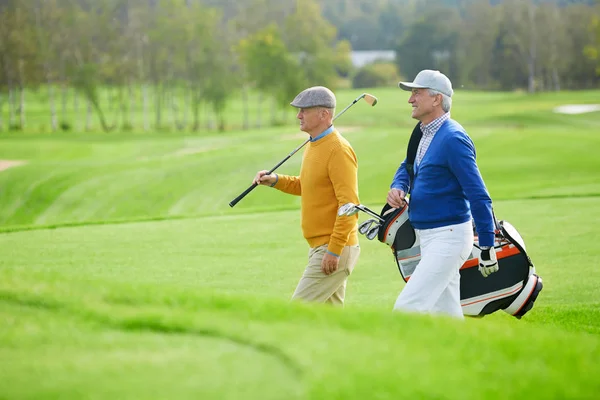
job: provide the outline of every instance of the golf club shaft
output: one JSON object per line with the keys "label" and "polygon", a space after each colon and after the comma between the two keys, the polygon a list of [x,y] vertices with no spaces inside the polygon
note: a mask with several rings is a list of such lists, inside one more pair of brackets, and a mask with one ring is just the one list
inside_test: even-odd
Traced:
{"label": "golf club shaft", "polygon": [[[270,175],[272,173],[292,156],[309,142],[311,138],[309,138],[299,146],[291,152],[282,160],[270,170],[268,171],[266,175]],[[259,185],[254,183],[243,192],[229,203],[230,207],[233,207],[242,199],[256,187]]]}
{"label": "golf club shaft", "polygon": [[[303,143],[290,153],[282,160],[270,170],[268,172],[266,175],[270,175],[272,173],[292,156],[309,142],[310,138]],[[243,192],[229,203],[230,207],[233,207],[254,189],[259,185],[254,183],[250,186]],[[360,100],[365,97],[366,93],[363,93],[347,106],[332,119],[332,122],[336,120],[340,116]]]}
{"label": "golf club shaft", "polygon": [[378,221],[383,222],[384,220],[381,216],[372,210],[365,206],[361,204],[356,207],[360,210],[377,219]]}

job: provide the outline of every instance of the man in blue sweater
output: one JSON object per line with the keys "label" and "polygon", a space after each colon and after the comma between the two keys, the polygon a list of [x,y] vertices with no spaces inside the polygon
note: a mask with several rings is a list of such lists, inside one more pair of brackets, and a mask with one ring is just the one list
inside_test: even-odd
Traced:
{"label": "man in blue sweater", "polygon": [[439,71],[422,70],[412,82],[399,82],[399,88],[412,92],[408,101],[412,106],[412,117],[420,121],[420,127],[423,134],[418,147],[413,165],[407,165],[407,158],[402,163],[395,174],[386,202],[394,208],[403,207],[406,195],[410,194],[409,218],[420,238],[421,260],[397,299],[393,310],[399,310],[448,315],[463,319],[460,301],[460,278],[459,269],[469,256],[473,245],[472,219],[474,220],[481,248],[479,270],[485,278],[499,269],[494,248],[494,235],[495,227],[491,200],[476,163],[476,154],[474,144],[462,126],[450,118],[453,91],[451,81]]}

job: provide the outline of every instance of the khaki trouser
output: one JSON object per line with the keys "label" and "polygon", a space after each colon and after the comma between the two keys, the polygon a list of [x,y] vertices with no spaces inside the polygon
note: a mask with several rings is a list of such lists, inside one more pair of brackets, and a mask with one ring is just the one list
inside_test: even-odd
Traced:
{"label": "khaki trouser", "polygon": [[347,278],[352,272],[358,260],[360,252],[360,245],[348,246],[344,247],[339,262],[338,269],[333,273],[329,275],[324,274],[321,269],[321,262],[327,250],[327,244],[318,247],[309,249],[309,257],[308,264],[302,276],[292,297],[292,300],[300,300],[323,303],[328,303],[342,306],[344,302]]}

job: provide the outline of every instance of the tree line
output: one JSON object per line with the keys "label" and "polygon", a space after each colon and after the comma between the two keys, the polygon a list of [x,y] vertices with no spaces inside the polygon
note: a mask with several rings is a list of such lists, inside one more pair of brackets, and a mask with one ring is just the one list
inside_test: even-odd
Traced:
{"label": "tree line", "polygon": [[279,123],[278,110],[289,109],[289,102],[303,87],[318,84],[334,87],[354,74],[350,56],[352,49],[394,49],[397,53],[396,67],[400,75],[410,79],[422,68],[436,68],[446,71],[457,85],[470,88],[548,90],[572,89],[596,87],[600,36],[597,7],[583,2],[540,2],[532,0],[243,0],[227,2],[215,0],[0,0],[0,129],[23,130],[27,123],[27,93],[44,92],[52,131],[70,128],[73,115],[85,114],[85,129],[92,129],[95,119],[104,131],[139,128],[146,130],[159,129],[199,130],[210,127],[202,112],[208,110],[215,116],[215,127],[222,129],[226,126],[225,109],[233,97],[242,98],[243,128],[250,127],[249,105],[251,101],[271,103],[271,124]]}

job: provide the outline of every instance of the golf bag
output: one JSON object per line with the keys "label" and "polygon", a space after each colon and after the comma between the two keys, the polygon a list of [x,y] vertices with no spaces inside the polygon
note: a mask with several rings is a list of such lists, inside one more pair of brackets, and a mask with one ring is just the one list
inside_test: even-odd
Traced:
{"label": "golf bag", "polygon": [[[469,316],[483,316],[501,309],[519,319],[530,310],[543,287],[542,280],[536,273],[535,268],[526,251],[525,243],[516,229],[508,221],[498,221],[495,237],[495,247],[499,270],[486,278],[482,276],[478,269],[478,258],[480,253],[476,232],[472,251],[469,257],[460,269],[460,298],[463,314]],[[421,258],[419,236],[408,219],[408,203],[402,208],[396,209],[386,204],[380,213],[383,220],[377,234],[378,240],[391,248],[400,273],[405,281],[409,280]]]}

